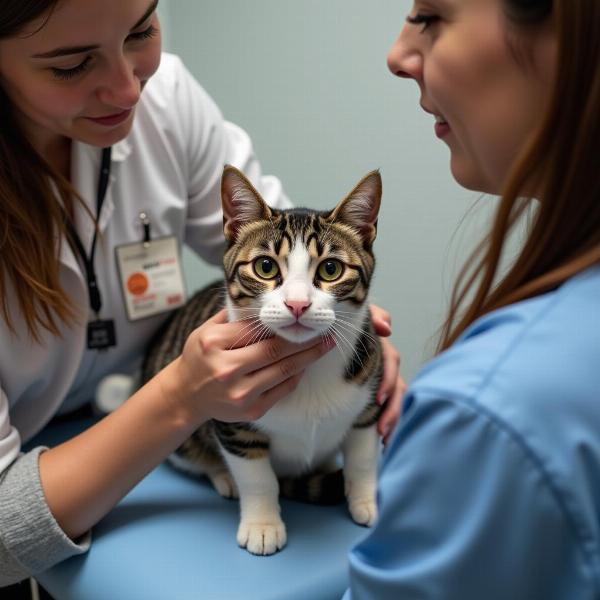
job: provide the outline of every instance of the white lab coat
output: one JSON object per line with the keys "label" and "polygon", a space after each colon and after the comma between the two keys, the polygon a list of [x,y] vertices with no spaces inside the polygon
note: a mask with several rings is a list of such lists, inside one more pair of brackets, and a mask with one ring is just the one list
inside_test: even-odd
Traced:
{"label": "white lab coat", "polygon": [[[110,182],[99,219],[99,234],[96,250],[95,267],[103,302],[100,318],[114,318],[118,344],[104,353],[86,349],[86,329],[90,314],[87,285],[79,258],[63,241],[59,260],[62,285],[78,310],[78,325],[72,328],[61,327],[62,337],[58,338],[44,332],[44,344],[35,344],[28,336],[14,299],[9,290],[8,304],[18,335],[11,334],[5,322],[0,319],[0,473],[18,457],[22,441],[28,440],[43,428],[54,415],[77,407],[92,397],[98,381],[108,373],[131,373],[138,367],[147,342],[167,316],[161,315],[134,322],[127,320],[115,256],[115,246],[142,240],[143,231],[138,215],[143,210],[150,218],[152,236],[174,235],[210,263],[219,264],[224,246],[220,197],[220,179],[224,163],[233,164],[247,173],[270,205],[282,208],[290,205],[277,178],[262,176],[247,134],[233,124],[224,121],[217,107],[175,56],[164,53],[159,70],[148,83],[137,108],[133,128],[128,137],[113,147]],[[75,141],[72,148],[72,181],[94,215],[101,150]],[[77,207],[75,218],[76,228],[86,249],[90,249],[94,226],[82,207]]]}

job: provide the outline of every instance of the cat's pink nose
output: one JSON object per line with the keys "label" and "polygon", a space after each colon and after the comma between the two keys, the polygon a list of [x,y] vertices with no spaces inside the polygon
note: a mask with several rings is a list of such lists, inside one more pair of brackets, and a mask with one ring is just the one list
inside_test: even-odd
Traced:
{"label": "cat's pink nose", "polygon": [[311,306],[311,302],[307,300],[286,300],[285,304],[295,317],[299,319],[302,314]]}

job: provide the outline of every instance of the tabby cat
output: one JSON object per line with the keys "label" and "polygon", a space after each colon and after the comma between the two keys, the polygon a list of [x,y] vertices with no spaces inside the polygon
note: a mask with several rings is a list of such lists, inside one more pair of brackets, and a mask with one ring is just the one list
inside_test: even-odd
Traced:
{"label": "tabby cat", "polygon": [[[316,502],[325,502],[345,493],[352,518],[359,524],[370,526],[376,518],[376,471],[380,442],[375,426],[381,410],[374,397],[382,376],[381,348],[370,319],[367,296],[375,262],[372,251],[382,190],[379,172],[370,172],[332,211],[322,212],[305,209],[271,210],[245,176],[234,167],[226,166],[222,178],[222,199],[227,247],[224,257],[225,287],[222,280],[197,293],[171,320],[150,347],[141,376],[145,382],[180,354],[190,332],[226,305],[230,320],[247,320],[256,340],[274,334],[299,343],[316,336],[335,339],[336,347],[307,369],[296,389],[260,419],[247,423],[206,422],[169,459],[175,466],[192,473],[207,475],[221,496],[240,498],[241,516],[237,537],[239,545],[255,555],[271,555],[286,544],[286,528],[280,516],[278,493]],[[343,455],[343,487],[335,459],[341,448]]]}

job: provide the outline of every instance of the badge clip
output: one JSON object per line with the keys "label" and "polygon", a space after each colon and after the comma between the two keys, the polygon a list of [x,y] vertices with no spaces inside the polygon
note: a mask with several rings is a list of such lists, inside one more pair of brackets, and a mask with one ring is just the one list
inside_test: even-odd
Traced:
{"label": "badge clip", "polygon": [[150,225],[150,221],[148,216],[146,212],[140,212],[139,216],[141,223],[143,227],[143,247],[147,249],[150,245],[151,240]]}

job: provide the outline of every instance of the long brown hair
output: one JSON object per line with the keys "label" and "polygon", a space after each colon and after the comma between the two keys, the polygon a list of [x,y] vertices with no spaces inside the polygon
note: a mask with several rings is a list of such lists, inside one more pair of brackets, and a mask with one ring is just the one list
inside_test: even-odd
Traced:
{"label": "long brown hair", "polygon": [[[571,276],[600,261],[600,69],[600,2],[596,0],[504,0],[507,19],[516,26],[518,35],[551,19],[557,38],[557,64],[554,86],[548,108],[539,129],[515,163],[504,188],[490,233],[475,250],[458,277],[437,351],[445,350],[479,317],[501,307],[554,289]],[[532,200],[524,201],[525,191],[534,189],[542,200],[537,204],[527,237],[516,260],[497,283],[500,261],[509,233],[526,211]]]}
{"label": "long brown hair", "polygon": [[[29,142],[18,122],[15,108],[0,85],[0,211],[0,303],[3,316],[10,330],[16,333],[8,301],[9,290],[12,285],[18,306],[32,339],[40,341],[40,326],[58,336],[58,322],[72,323],[75,318],[74,310],[60,283],[58,254],[65,231],[63,207],[70,212],[76,195],[70,183],[50,166]],[[0,15],[0,39],[8,38],[19,34],[26,24],[51,13],[59,0],[3,0]]]}

